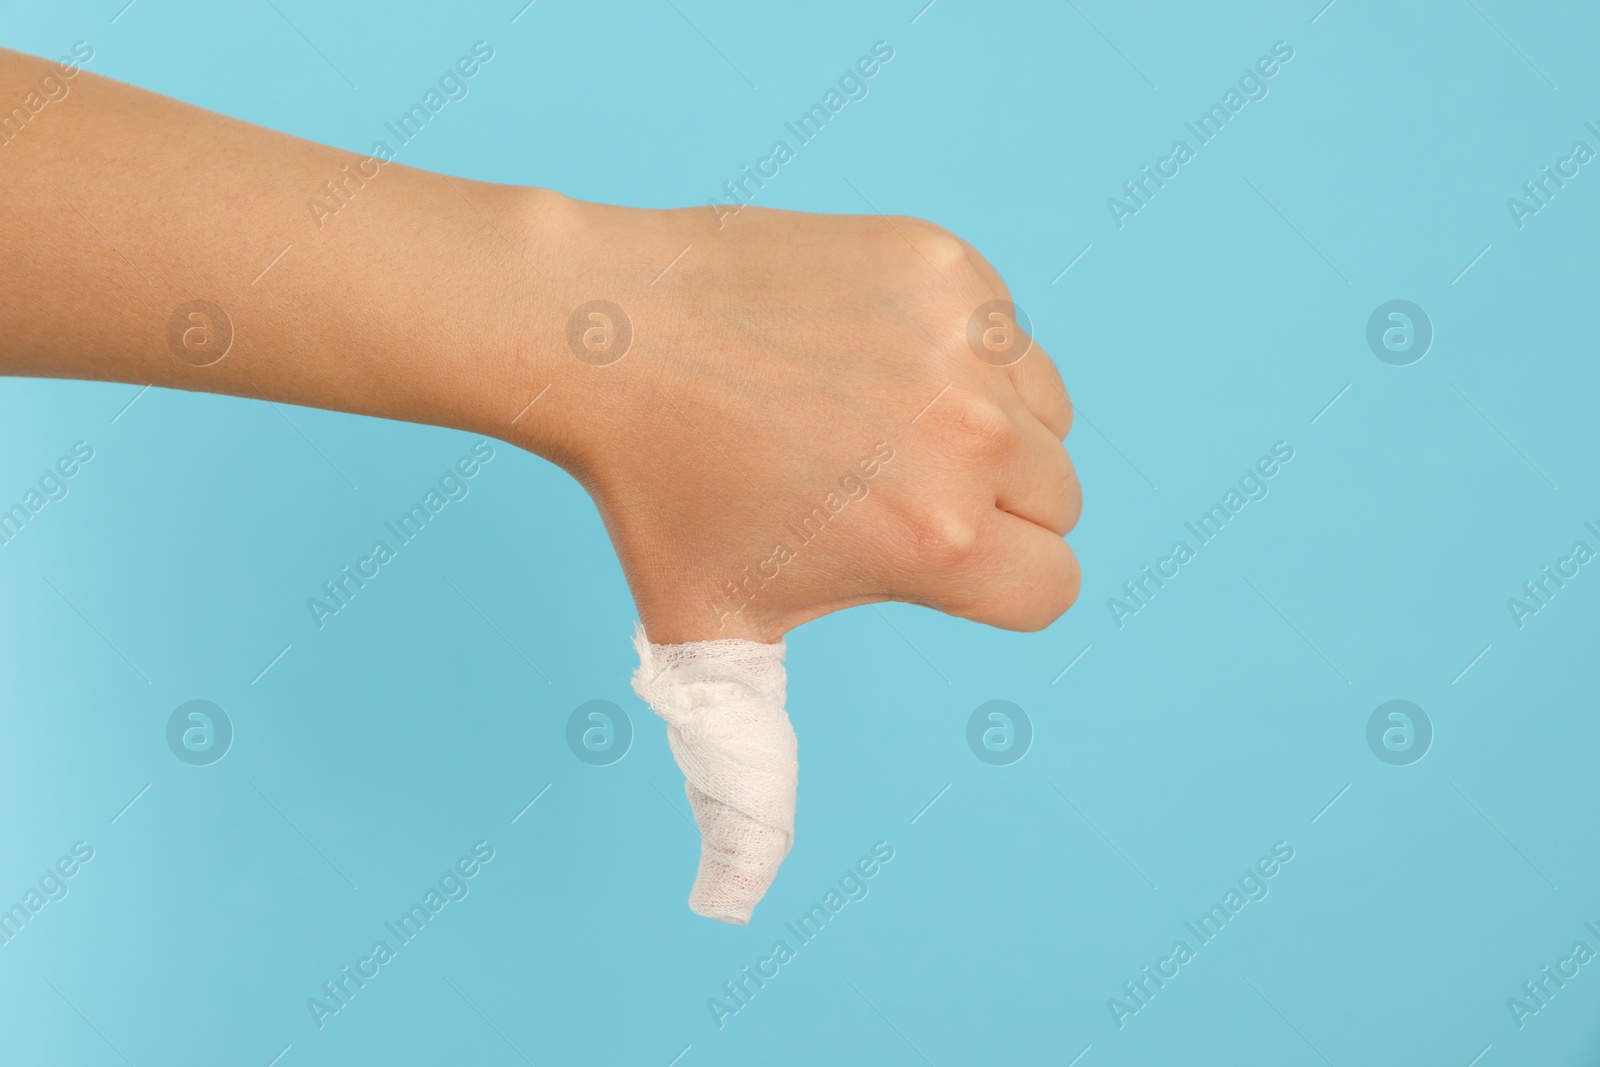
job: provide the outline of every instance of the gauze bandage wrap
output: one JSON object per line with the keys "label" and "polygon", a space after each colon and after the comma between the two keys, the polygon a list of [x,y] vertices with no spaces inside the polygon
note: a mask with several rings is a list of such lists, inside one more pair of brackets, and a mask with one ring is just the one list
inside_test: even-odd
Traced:
{"label": "gauze bandage wrap", "polygon": [[770,644],[744,640],[719,640],[670,645],[650,644],[641,626],[634,636],[640,662],[632,687],[667,724],[671,752],[686,778],[685,790],[703,839],[699,872],[688,900],[695,913],[731,923],[746,925],[792,844],[798,771],[796,738],[785,710],[784,643]]}

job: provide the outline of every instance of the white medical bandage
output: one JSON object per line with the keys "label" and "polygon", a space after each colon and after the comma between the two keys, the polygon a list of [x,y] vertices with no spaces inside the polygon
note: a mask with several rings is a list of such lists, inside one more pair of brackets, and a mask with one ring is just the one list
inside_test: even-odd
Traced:
{"label": "white medical bandage", "polygon": [[667,724],[671,753],[686,777],[685,790],[702,835],[702,860],[688,903],[695,913],[730,923],[746,925],[792,845],[798,771],[796,738],[785,709],[786,672],[782,663],[787,644],[728,639],[669,645],[650,644],[641,626],[634,635],[640,662],[632,687]]}

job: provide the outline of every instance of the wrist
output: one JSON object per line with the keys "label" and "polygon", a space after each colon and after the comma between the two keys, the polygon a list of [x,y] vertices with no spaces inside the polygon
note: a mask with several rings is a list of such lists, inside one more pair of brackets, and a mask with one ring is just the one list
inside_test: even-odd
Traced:
{"label": "wrist", "polygon": [[566,259],[577,202],[550,190],[506,185],[478,185],[450,179],[470,200],[473,211],[463,210],[464,242],[479,250],[473,269],[463,274],[451,297],[472,310],[466,320],[481,323],[481,330],[465,330],[453,338],[442,358],[460,370],[453,426],[501,439],[571,469],[578,428],[562,416],[568,406],[550,402],[570,389],[573,357],[567,352],[564,338],[572,263]]}
{"label": "wrist", "polygon": [[477,402],[485,418],[499,421],[491,433],[562,466],[590,487],[606,457],[635,433],[658,374],[646,369],[635,331],[647,304],[666,295],[652,288],[649,245],[655,221],[672,213],[588,203],[544,189],[502,187],[512,222],[497,241],[499,270],[518,280],[512,297],[495,310],[502,372],[487,382]]}

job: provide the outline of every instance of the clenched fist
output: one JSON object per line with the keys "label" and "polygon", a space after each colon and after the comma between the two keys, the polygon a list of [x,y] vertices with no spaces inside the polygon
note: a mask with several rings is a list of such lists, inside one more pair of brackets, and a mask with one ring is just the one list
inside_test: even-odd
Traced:
{"label": "clenched fist", "polygon": [[651,640],[662,644],[736,636],[770,643],[807,620],[851,605],[899,599],[1009,629],[1040,630],[1073,604],[1080,583],[1076,560],[1062,538],[1080,515],[1080,486],[1063,445],[1073,414],[1056,367],[1014,320],[1008,289],[975,249],[936,225],[909,218],[815,215],[749,208],[720,221],[709,209],[648,211],[563,201],[544,205],[536,226],[546,254],[570,268],[560,287],[579,316],[564,340],[578,345],[536,410],[529,446],[556,458],[586,485],[603,515]]}

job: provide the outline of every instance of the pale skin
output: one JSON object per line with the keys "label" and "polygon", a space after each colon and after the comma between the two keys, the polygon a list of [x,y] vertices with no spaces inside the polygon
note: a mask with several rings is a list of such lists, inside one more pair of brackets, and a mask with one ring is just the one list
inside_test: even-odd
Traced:
{"label": "pale skin", "polygon": [[[71,89],[0,135],[0,329],[0,374],[100,380],[242,396],[455,428],[508,441],[560,465],[587,489],[603,517],[649,637],[660,644],[734,636],[772,643],[803,622],[863,602],[908,601],[1011,630],[1043,629],[1075,601],[1079,567],[1064,539],[1081,512],[1080,485],[1063,445],[1073,414],[1056,367],[1038,344],[1016,336],[1017,362],[981,358],[967,338],[975,309],[1010,296],[997,271],[971,246],[932,223],[903,217],[818,215],[747,207],[731,217],[706,208],[646,210],[587,203],[549,191],[445,176],[296,139],[78,70],[68,79],[56,63],[0,49],[0,112],[24,103],[48,75]],[[173,310],[198,299],[225,309],[235,336],[224,358],[194,367],[168,345]],[[567,338],[573,310],[597,298],[624,309],[634,339],[616,362],[578,358]],[[354,171],[375,176],[320,224],[307,205],[330,182]],[[792,532],[832,493],[845,500],[809,543]],[[620,325],[605,318],[587,338],[605,348]],[[840,484],[849,475],[867,494],[851,500]]]}

